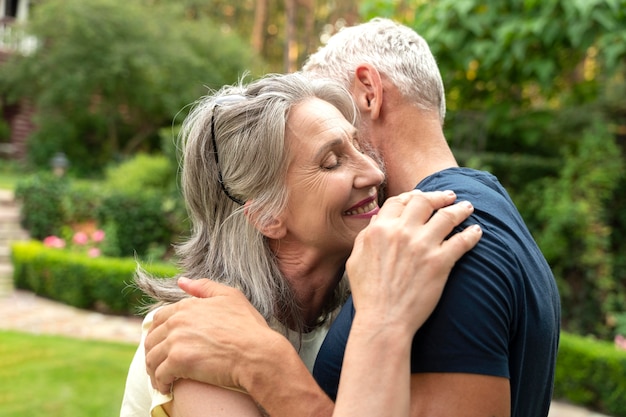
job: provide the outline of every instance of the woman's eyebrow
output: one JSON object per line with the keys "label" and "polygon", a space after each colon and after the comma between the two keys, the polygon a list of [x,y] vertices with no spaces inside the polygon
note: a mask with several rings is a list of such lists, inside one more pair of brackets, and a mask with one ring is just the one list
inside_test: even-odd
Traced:
{"label": "woman's eyebrow", "polygon": [[344,139],[342,138],[338,138],[326,143],[316,152],[315,157],[315,158],[319,158],[320,157],[326,152],[331,149],[344,144]]}

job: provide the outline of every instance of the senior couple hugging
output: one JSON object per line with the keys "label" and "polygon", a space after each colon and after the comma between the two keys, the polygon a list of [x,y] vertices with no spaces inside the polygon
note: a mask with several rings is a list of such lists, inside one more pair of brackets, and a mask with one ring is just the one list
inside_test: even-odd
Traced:
{"label": "senior couple hugging", "polygon": [[198,101],[184,123],[181,135],[181,186],[193,228],[188,239],[177,246],[182,276],[159,280],[139,271],[135,283],[157,302],[145,318],[142,339],[129,372],[120,416],[469,416],[547,416],[551,400],[560,323],[560,301],[553,274],[510,198],[493,174],[458,166],[444,136],[445,97],[440,72],[426,42],[413,29],[378,17],[366,23],[342,29],[308,60],[300,73],[266,76],[252,82],[225,87]]}

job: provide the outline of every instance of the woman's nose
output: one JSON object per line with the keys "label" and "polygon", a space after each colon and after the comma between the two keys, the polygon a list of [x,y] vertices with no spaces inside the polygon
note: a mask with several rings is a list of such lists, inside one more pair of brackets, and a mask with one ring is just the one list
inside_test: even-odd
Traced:
{"label": "woman's nose", "polygon": [[363,187],[380,186],[384,181],[384,174],[379,165],[370,157],[366,155],[362,154],[362,159],[360,172],[355,179],[355,187],[359,188]]}

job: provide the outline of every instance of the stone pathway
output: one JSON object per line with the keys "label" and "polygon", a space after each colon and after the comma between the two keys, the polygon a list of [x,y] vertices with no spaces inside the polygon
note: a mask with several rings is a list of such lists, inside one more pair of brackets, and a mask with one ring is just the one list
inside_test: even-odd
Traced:
{"label": "stone pathway", "polygon": [[110,341],[138,344],[141,336],[141,318],[133,317],[110,316],[90,311],[82,310],[40,297],[26,291],[16,290],[0,299],[0,329],[21,331],[36,334],[48,334],[69,336],[74,338]]}
{"label": "stone pathway", "polygon": [[[28,235],[19,227],[19,208],[14,204],[12,192],[0,190],[0,330],[13,330],[37,334],[54,334],[77,338],[124,342],[135,344],[139,343],[141,332],[141,318],[112,316],[75,308],[37,296],[29,292],[14,289],[12,283],[12,268],[9,251],[11,241],[27,239]],[[553,402],[549,417],[608,417],[585,409],[560,402]]]}
{"label": "stone pathway", "polygon": [[12,241],[28,239],[28,234],[22,230],[19,224],[19,209],[15,203],[12,192],[4,190],[0,190],[0,297],[9,294],[12,289],[12,274],[13,270],[10,258],[10,245]]}

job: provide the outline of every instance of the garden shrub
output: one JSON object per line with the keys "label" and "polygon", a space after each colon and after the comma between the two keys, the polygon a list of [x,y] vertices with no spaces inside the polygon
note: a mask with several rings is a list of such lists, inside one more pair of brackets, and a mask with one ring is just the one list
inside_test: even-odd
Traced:
{"label": "garden shrub", "polygon": [[106,172],[106,180],[105,185],[108,189],[115,190],[129,194],[140,193],[147,189],[152,189],[164,191],[175,187],[175,167],[165,155],[155,155],[139,154],[116,166],[109,167]]}
{"label": "garden shrub", "polygon": [[96,182],[76,181],[68,181],[68,186],[64,198],[62,200],[65,224],[75,224],[94,220],[94,214],[101,203],[103,191],[101,185]]}
{"label": "garden shrub", "polygon": [[565,330],[578,334],[592,334],[604,338],[611,338],[613,334],[609,319],[615,312],[624,310],[624,289],[615,278],[613,253],[611,249],[611,236],[614,232],[610,221],[614,196],[619,193],[617,187],[624,174],[624,162],[617,144],[605,125],[599,120],[590,127],[580,132],[577,145],[563,154],[562,165],[558,178],[546,178],[533,184],[533,189],[527,188],[523,202],[538,243],[551,266],[557,281],[561,297],[563,325]]}
{"label": "garden shrub", "polygon": [[619,349],[612,343],[566,333],[561,333],[561,337],[556,370],[554,398],[566,400],[610,415],[621,416],[626,415],[626,377],[626,351]]}
{"label": "garden shrub", "polygon": [[97,213],[98,220],[110,238],[118,244],[117,253],[107,253],[105,247],[105,254],[127,257],[131,257],[137,255],[142,256],[148,253],[151,246],[168,245],[172,238],[172,232],[167,218],[164,214],[164,199],[155,192],[146,191],[141,193],[129,194],[122,192],[114,192],[104,197]]}
{"label": "garden shrub", "polygon": [[97,212],[97,218],[110,239],[103,253],[113,256],[131,256],[135,253],[141,256],[149,254],[158,258],[169,251],[173,237],[180,234],[183,229],[181,202],[176,180],[176,165],[168,156],[140,154],[107,170],[104,185],[105,195]]}
{"label": "garden shrub", "polygon": [[59,234],[65,219],[62,203],[63,198],[68,186],[66,180],[55,176],[51,174],[40,173],[23,179],[16,184],[15,195],[16,199],[21,203],[21,226],[27,230],[33,238],[42,239],[50,235]]}
{"label": "garden shrub", "polygon": [[[14,283],[17,288],[28,290],[45,297],[53,299],[78,308],[91,309],[118,314],[134,314],[146,303],[140,291],[132,285],[134,273],[138,263],[132,258],[110,258],[104,257],[92,258],[80,253],[75,253],[68,250],[45,247],[40,241],[18,242],[12,245],[11,255],[14,268]],[[152,263],[140,266],[155,276],[170,277],[178,274],[178,269],[173,264],[159,263]]]}
{"label": "garden shrub", "polygon": [[171,244],[174,237],[182,234],[186,227],[184,207],[176,185],[175,165],[164,155],[139,155],[119,165],[108,169],[106,178],[103,182],[74,180],[68,177],[59,178],[50,174],[36,174],[20,181],[16,190],[16,196],[21,205],[22,226],[36,239],[42,240],[49,236],[58,236],[68,240],[79,230],[99,228],[105,231],[106,239],[101,246],[102,253],[109,256],[150,256],[156,260],[172,255]]}

